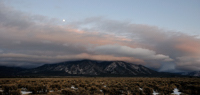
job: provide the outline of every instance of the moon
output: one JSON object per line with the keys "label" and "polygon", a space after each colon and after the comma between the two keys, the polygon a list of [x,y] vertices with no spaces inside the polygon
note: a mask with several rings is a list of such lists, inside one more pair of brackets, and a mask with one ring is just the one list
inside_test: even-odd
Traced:
{"label": "moon", "polygon": [[63,19],[63,22],[65,22],[65,19]]}

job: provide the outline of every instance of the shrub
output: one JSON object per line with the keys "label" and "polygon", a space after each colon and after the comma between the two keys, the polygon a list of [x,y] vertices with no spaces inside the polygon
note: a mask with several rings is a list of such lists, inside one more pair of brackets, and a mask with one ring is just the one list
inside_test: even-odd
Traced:
{"label": "shrub", "polygon": [[40,91],[39,87],[35,86],[31,86],[27,89],[30,91],[32,91],[32,94],[39,94],[39,89]]}
{"label": "shrub", "polygon": [[61,90],[62,89],[62,85],[58,84],[51,84],[50,87],[54,89],[54,88],[58,88],[56,89]]}
{"label": "shrub", "polygon": [[12,90],[10,93],[10,95],[21,95],[21,90],[19,89],[17,90]]}
{"label": "shrub", "polygon": [[3,93],[7,95],[7,94],[10,95],[12,90],[17,90],[18,88],[16,84],[6,84],[2,85],[2,87],[3,91],[4,89]]}
{"label": "shrub", "polygon": [[152,95],[153,91],[153,89],[149,87],[145,86],[143,88],[143,92],[147,95]]}
{"label": "shrub", "polygon": [[76,95],[76,92],[74,90],[68,89],[64,89],[63,91],[62,89],[62,94],[67,95]]}

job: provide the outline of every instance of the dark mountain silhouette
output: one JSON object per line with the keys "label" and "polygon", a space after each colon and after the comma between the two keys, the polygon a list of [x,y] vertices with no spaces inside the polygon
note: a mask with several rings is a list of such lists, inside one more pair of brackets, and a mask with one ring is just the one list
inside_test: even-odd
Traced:
{"label": "dark mountain silhouette", "polygon": [[[175,75],[168,73],[160,73],[156,71],[150,69],[144,66],[125,62],[121,61],[103,61],[85,60],[82,60],[78,61],[69,61],[52,64],[47,64],[40,66],[36,68],[30,69],[22,69],[20,68],[16,69],[10,68],[10,69],[14,69],[9,73],[6,75],[9,76],[51,76],[103,76],[107,77],[114,76],[121,76],[132,77],[136,76],[149,77],[166,77],[175,76]],[[5,69],[1,71],[3,72],[7,72],[9,71],[9,68]],[[2,73],[0,73],[0,74],[4,74]]]}
{"label": "dark mountain silhouette", "polygon": [[0,77],[12,76],[16,76],[17,74],[18,73],[22,71],[28,70],[23,68],[17,67],[12,67],[0,66]]}

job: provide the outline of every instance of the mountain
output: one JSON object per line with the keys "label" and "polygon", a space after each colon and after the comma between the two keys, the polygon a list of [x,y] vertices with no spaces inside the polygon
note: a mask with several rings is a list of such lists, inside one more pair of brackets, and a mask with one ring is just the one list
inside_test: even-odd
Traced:
{"label": "mountain", "polygon": [[0,66],[0,77],[5,77],[9,76],[9,77],[13,76],[13,77],[17,75],[17,73],[22,72],[20,71],[28,70],[23,68],[17,67],[12,67]]}
{"label": "mountain", "polygon": [[0,66],[0,77],[36,77],[59,76],[92,76],[111,77],[115,76],[120,77],[136,77],[134,76],[145,77],[181,77],[180,75],[176,74],[169,73],[163,72],[158,72],[150,69],[144,66],[125,62],[121,61],[104,61],[84,60],[80,60],[78,61],[69,61],[52,64],[47,64],[40,66],[36,68],[30,69],[26,69],[15,67],[8,67]]}
{"label": "mountain", "polygon": [[21,75],[46,76],[155,76],[161,74],[157,72],[141,65],[139,65],[128,63],[121,61],[102,61],[86,60],[82,60],[80,61],[70,61],[53,64],[46,64],[42,66],[33,69],[22,71],[24,72],[17,73]]}
{"label": "mountain", "polygon": [[191,76],[200,77],[200,71],[192,71],[194,72],[190,72],[182,73],[182,75]]}

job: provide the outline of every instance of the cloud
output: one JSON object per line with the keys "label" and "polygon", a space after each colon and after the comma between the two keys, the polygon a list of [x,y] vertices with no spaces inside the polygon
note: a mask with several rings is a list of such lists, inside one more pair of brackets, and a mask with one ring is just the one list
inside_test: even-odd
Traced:
{"label": "cloud", "polygon": [[181,51],[186,53],[187,54],[195,55],[193,54],[198,55],[200,54],[200,48],[199,50],[200,44],[200,39],[195,39],[195,37],[193,36],[182,36],[182,37],[177,39],[176,42],[177,40],[177,45],[176,43],[175,48]]}
{"label": "cloud", "polygon": [[[131,22],[127,21],[118,21],[109,19],[102,17],[92,17],[84,19],[79,21],[69,22],[65,22],[65,24],[61,24],[54,18],[50,18],[43,16],[26,13],[16,10],[11,7],[7,6],[1,2],[0,5],[0,65],[24,66],[38,66],[45,63],[51,63],[70,60],[84,59],[105,60],[120,60],[130,62],[137,64],[142,64],[149,67],[162,71],[168,70],[177,71],[185,71],[199,70],[200,44],[200,39],[195,36],[160,28],[156,26],[153,26],[141,24],[135,24]],[[165,67],[170,67],[167,69],[162,69]]]}
{"label": "cloud", "polygon": [[103,54],[110,55],[119,56],[132,57],[140,59],[149,60],[158,60],[169,61],[173,61],[173,59],[169,58],[170,57],[162,54],[156,54],[155,51],[150,50],[141,48],[132,48],[127,46],[113,45],[102,45],[104,46],[100,46],[93,48],[95,49],[92,49],[90,50],[98,54]]}
{"label": "cloud", "polygon": [[0,53],[4,51],[0,49]]}
{"label": "cloud", "polygon": [[51,55],[53,56],[47,55],[30,55],[26,54],[12,53],[2,53],[4,54],[0,54],[0,61],[1,65],[14,66],[20,66],[25,67],[32,66],[37,67],[35,66],[41,65],[45,63],[54,63],[62,61],[76,60],[85,59],[97,60],[112,61],[118,61],[135,62],[133,63],[138,64],[145,63],[142,60],[134,58],[128,57],[118,57],[110,55],[93,55],[85,53],[78,54],[74,55]]}
{"label": "cloud", "polygon": [[177,63],[177,68],[182,70],[185,71],[192,71],[190,70],[195,71],[199,71],[200,69],[200,58],[199,60],[200,56],[180,56],[182,57],[177,57],[177,61],[176,65]]}
{"label": "cloud", "polygon": [[176,68],[176,64],[175,64],[172,62],[163,62],[161,65],[160,69],[158,70],[161,72],[176,72],[177,71]]}

